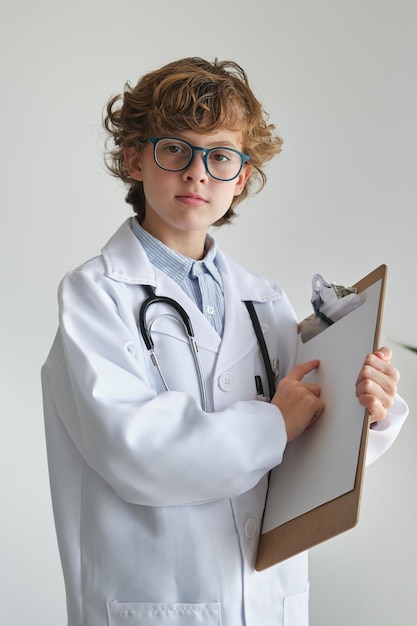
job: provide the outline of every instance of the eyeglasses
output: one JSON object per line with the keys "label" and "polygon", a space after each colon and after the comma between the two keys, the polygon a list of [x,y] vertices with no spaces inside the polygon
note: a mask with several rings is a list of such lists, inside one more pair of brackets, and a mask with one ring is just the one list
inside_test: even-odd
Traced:
{"label": "eyeglasses", "polygon": [[192,145],[186,141],[175,138],[165,137],[161,138],[149,138],[146,140],[154,145],[154,159],[156,164],[163,170],[174,172],[179,172],[185,170],[190,164],[194,158],[197,150],[203,152],[203,160],[207,173],[213,178],[220,181],[230,181],[236,178],[240,173],[245,162],[251,158],[248,155],[244,154],[233,148],[221,147],[216,147],[209,149]]}

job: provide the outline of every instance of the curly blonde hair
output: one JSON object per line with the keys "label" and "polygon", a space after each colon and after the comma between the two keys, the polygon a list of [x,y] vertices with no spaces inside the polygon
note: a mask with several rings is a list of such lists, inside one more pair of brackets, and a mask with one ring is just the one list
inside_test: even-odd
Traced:
{"label": "curly blonde hair", "polygon": [[215,132],[220,128],[242,131],[242,151],[250,156],[251,174],[242,193],[234,198],[229,209],[221,219],[216,222],[216,226],[229,223],[234,215],[234,207],[252,191],[254,183],[258,183],[257,193],[263,188],[266,182],[266,176],[262,168],[264,163],[280,152],[283,141],[275,132],[275,125],[268,123],[267,115],[251,90],[246,73],[238,64],[232,61],[218,61],[210,62],[198,57],[191,57],[172,62],[159,69],[144,75],[133,88],[126,82],[124,93],[111,98],[107,104],[104,126],[108,134],[106,145],[106,165],[111,173],[129,185],[126,201],[131,204],[140,221],[145,217],[145,200],[142,182],[130,178],[124,158],[124,149],[132,146],[139,150],[143,149],[147,139],[152,136],[175,135],[180,131]]}

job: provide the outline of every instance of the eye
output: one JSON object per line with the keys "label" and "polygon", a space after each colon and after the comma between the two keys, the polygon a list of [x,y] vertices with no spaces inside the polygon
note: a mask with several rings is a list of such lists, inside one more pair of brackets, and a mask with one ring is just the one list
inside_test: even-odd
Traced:
{"label": "eye", "polygon": [[164,143],[162,147],[164,151],[165,151],[169,154],[175,155],[179,155],[184,154],[185,150],[183,145],[178,143]]}
{"label": "eye", "polygon": [[226,162],[230,160],[230,155],[226,154],[219,153],[215,153],[213,156],[213,159],[218,162],[220,163],[222,162]]}
{"label": "eye", "polygon": [[210,152],[209,156],[210,160],[218,164],[225,164],[229,162],[233,159],[234,155],[234,153],[226,149],[215,149],[214,151]]}

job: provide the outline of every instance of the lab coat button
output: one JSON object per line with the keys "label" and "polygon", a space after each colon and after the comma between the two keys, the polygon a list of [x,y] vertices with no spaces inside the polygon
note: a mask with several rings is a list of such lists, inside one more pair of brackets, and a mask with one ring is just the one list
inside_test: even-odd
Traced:
{"label": "lab coat button", "polygon": [[256,521],[252,517],[245,522],[244,529],[245,536],[249,539],[253,538],[255,535],[257,531],[257,525]]}
{"label": "lab coat button", "polygon": [[234,379],[231,373],[227,372],[226,372],[219,377],[219,385],[222,390],[226,392],[231,391],[234,387]]}

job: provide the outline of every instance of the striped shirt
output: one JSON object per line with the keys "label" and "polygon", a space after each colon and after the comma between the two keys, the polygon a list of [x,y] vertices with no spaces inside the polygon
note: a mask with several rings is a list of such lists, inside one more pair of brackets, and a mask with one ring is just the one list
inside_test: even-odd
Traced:
{"label": "striped shirt", "polygon": [[213,238],[207,234],[206,243],[206,254],[204,259],[196,261],[173,250],[154,237],[140,226],[136,218],[132,217],[130,222],[131,228],[144,249],[150,262],[176,282],[191,299],[210,322],[221,337],[223,333],[224,323],[224,297],[221,276],[216,264],[216,257],[217,247]]}

